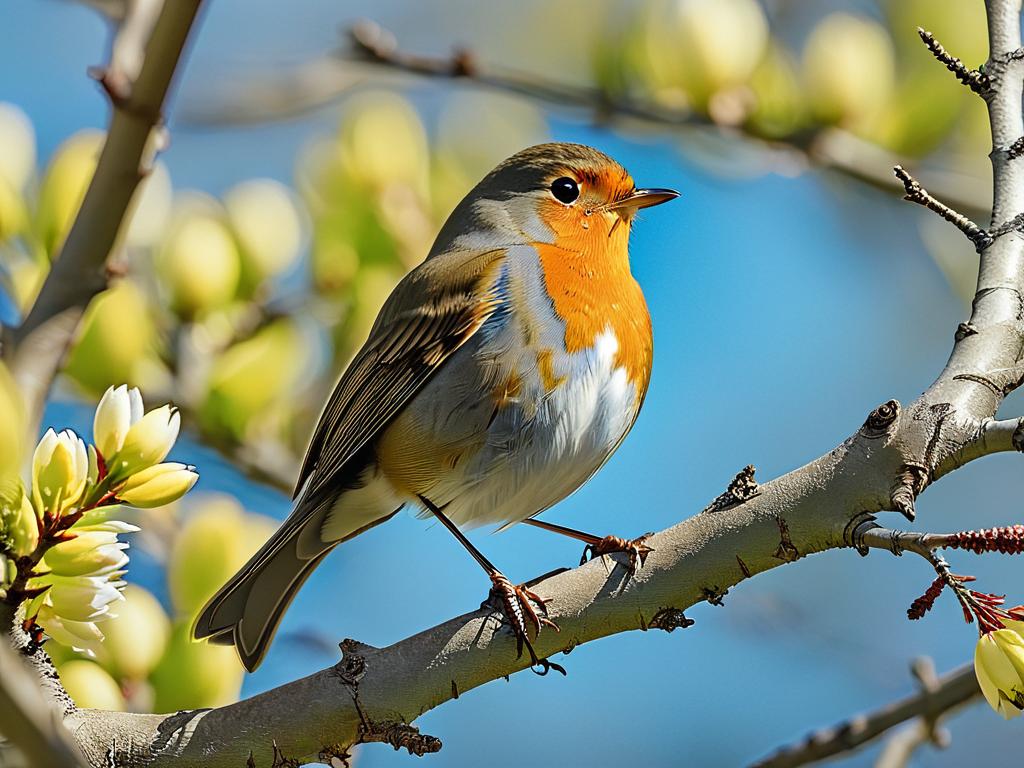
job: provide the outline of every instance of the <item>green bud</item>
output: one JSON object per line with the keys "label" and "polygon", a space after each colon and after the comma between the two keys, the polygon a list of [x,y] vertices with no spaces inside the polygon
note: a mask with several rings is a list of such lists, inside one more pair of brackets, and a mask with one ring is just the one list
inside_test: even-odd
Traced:
{"label": "green bud", "polygon": [[0,532],[10,541],[11,553],[16,557],[26,556],[34,551],[38,544],[39,538],[39,528],[35,510],[27,497],[21,489],[19,484],[17,493],[12,500],[0,499]]}
{"label": "green bud", "polygon": [[153,595],[141,587],[129,584],[123,591],[124,601],[118,604],[116,616],[103,623],[104,641],[104,664],[110,672],[120,677],[135,680],[145,679],[163,656],[170,631],[170,622],[163,609]]}
{"label": "green bud", "polygon": [[160,712],[171,712],[177,710],[220,706],[237,700],[244,672],[232,649],[207,643],[191,642],[189,622],[180,622],[173,630],[166,651],[150,677],[155,693],[154,710]]}
{"label": "green bud", "polygon": [[121,449],[109,461],[108,467],[112,477],[125,478],[141,470],[151,467],[164,459],[176,441],[180,426],[180,416],[177,410],[168,404],[147,413],[131,425],[125,436]]}
{"label": "green bud", "polygon": [[158,464],[131,475],[117,492],[118,499],[133,506],[143,508],[159,507],[177,500],[192,488],[199,478],[194,467],[172,462]]}
{"label": "green bud", "polygon": [[57,515],[75,504],[83,492],[88,476],[89,463],[85,443],[72,430],[65,430],[58,434],[49,428],[40,441],[33,456],[32,474],[33,478],[33,497],[38,509]]}
{"label": "green bud", "polygon": [[111,711],[124,711],[126,707],[125,700],[117,683],[110,675],[94,662],[83,659],[72,659],[61,665],[58,670],[61,682],[67,692],[79,707],[101,709]]}

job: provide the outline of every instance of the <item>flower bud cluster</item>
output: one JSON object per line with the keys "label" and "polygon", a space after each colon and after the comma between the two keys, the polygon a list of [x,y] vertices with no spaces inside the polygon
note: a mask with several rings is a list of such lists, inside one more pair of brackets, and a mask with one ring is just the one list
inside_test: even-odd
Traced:
{"label": "flower bud cluster", "polygon": [[73,430],[46,430],[33,455],[29,488],[16,483],[0,488],[0,598],[15,603],[26,603],[25,617],[61,643],[89,652],[104,637],[97,623],[113,615],[113,606],[122,599],[128,544],[117,537],[139,529],[115,518],[123,504],[144,508],[161,506],[181,498],[199,479],[194,467],[164,460],[178,437],[180,415],[168,404],[145,413],[139,390],[123,386],[108,388],[97,406],[94,421],[94,445],[87,445]]}

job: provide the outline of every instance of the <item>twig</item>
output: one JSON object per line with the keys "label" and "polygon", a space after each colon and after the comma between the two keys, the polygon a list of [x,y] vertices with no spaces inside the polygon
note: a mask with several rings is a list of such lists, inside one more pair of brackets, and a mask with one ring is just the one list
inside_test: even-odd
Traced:
{"label": "twig", "polygon": [[993,240],[991,235],[968,218],[935,198],[929,193],[900,165],[895,165],[894,169],[895,177],[902,182],[905,190],[905,195],[904,199],[921,205],[940,215],[944,219],[953,224],[973,243],[978,251],[984,250]]}
{"label": "twig", "polygon": [[856,716],[834,726],[817,731],[798,744],[784,747],[769,757],[755,764],[757,768],[794,768],[855,750],[899,724],[913,718],[921,717],[934,721],[981,696],[972,665],[965,665],[939,678],[934,687],[926,687],[916,694],[868,713]]}
{"label": "twig", "polygon": [[[699,112],[666,108],[625,93],[610,94],[598,88],[563,83],[536,75],[484,67],[472,51],[459,49],[449,56],[432,57],[408,54],[399,49],[391,32],[372,22],[362,22],[349,30],[350,48],[333,57],[313,59],[287,73],[251,82],[240,89],[235,82],[230,90],[216,91],[197,104],[185,107],[184,120],[200,125],[255,122],[287,118],[330,104],[364,80],[352,72],[352,60],[388,71],[428,78],[453,79],[543,102],[559,109],[585,111],[601,123],[613,120],[637,121],[667,130],[709,129],[757,142],[764,148],[770,164],[775,156],[779,164],[793,167],[794,151],[819,167],[831,170],[888,193],[901,188],[884,169],[891,168],[899,159],[895,154],[834,127],[806,131],[781,139],[767,140],[743,126],[721,125],[710,116]],[[967,190],[963,179],[950,177],[942,189],[942,197],[961,210],[986,213],[987,185],[973,179]]]}
{"label": "twig", "polygon": [[931,33],[918,26],[917,30],[921,39],[935,58],[954,74],[958,81],[970,88],[975,93],[984,97],[990,92],[991,83],[987,75],[979,71],[970,69],[958,58],[952,57]]}
{"label": "twig", "polygon": [[31,415],[28,428],[34,434],[44,403],[86,305],[108,285],[105,266],[137,186],[146,172],[147,152],[152,152],[154,131],[161,123],[161,109],[202,0],[174,0],[163,5],[145,50],[145,59],[134,82],[126,84],[120,71],[109,70],[99,75],[111,98],[113,109],[109,130],[95,172],[80,209],[34,305],[18,327],[4,332],[3,352],[21,388]]}

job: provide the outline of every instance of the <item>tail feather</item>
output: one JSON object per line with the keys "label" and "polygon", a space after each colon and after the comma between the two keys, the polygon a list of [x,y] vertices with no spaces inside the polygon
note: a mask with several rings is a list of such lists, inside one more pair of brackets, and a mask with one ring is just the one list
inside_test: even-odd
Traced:
{"label": "tail feather", "polygon": [[282,531],[283,536],[275,535],[208,603],[195,622],[193,634],[196,639],[208,638],[212,644],[236,646],[241,661],[249,671],[253,671],[263,659],[286,609],[301,586],[316,567],[335,545],[328,544],[313,558],[299,558],[295,550],[295,540],[299,531]]}
{"label": "tail feather", "polygon": [[285,523],[261,548],[207,603],[193,625],[193,637],[218,645],[235,646],[243,665],[251,672],[258,667],[266,653],[286,610],[299,589],[325,556],[339,544],[393,517],[397,509],[351,531],[337,541],[321,542],[318,548],[312,549],[310,541],[319,540],[319,532],[332,504],[319,505],[300,525]]}

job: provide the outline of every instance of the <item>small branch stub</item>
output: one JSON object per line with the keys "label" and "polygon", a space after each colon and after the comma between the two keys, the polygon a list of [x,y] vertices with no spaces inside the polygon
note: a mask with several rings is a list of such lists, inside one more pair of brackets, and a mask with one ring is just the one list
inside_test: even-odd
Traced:
{"label": "small branch stub", "polygon": [[396,750],[405,749],[410,755],[421,756],[439,752],[443,745],[441,740],[435,737],[421,733],[417,727],[400,722],[398,723],[376,724],[370,729],[365,729],[361,736],[361,741],[365,743],[377,742],[390,744]]}
{"label": "small branch stub", "polygon": [[685,629],[693,625],[695,621],[686,617],[683,610],[671,607],[663,608],[657,612],[648,624],[649,628],[661,629],[671,633],[673,631],[678,628]]}
{"label": "small branch stub", "polygon": [[951,72],[955,75],[957,80],[968,87],[975,93],[985,98],[990,93],[991,87],[990,79],[985,73],[968,68],[960,59],[952,56],[937,40],[931,32],[918,27],[918,34],[933,56]]}
{"label": "small branch stub", "polygon": [[1018,138],[1011,144],[1007,150],[1007,160],[1014,160],[1024,155],[1024,136]]}
{"label": "small branch stub", "polygon": [[759,495],[760,489],[755,477],[756,468],[752,465],[746,465],[733,479],[729,484],[725,492],[712,501],[703,511],[703,513],[720,511],[734,507]]}
{"label": "small branch stub", "polygon": [[894,167],[895,176],[903,183],[905,191],[904,199],[921,205],[938,214],[944,219],[953,224],[973,243],[979,252],[988,247],[993,241],[992,235],[962,214],[954,210],[931,195],[902,166],[898,165]]}
{"label": "small branch stub", "polygon": [[894,509],[904,515],[912,523],[916,517],[916,511],[915,504],[917,496],[922,492],[928,483],[929,475],[927,468],[922,465],[909,463],[904,465],[891,490],[890,499]]}

